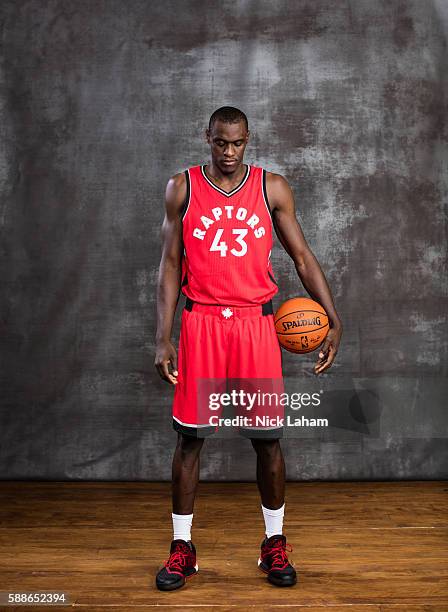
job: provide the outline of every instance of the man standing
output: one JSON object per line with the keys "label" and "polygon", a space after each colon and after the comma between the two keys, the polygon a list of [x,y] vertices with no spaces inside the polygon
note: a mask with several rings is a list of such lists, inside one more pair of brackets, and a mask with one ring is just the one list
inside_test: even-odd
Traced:
{"label": "man standing", "polygon": [[[212,114],[206,136],[211,152],[211,163],[193,167],[170,178],[166,190],[166,212],[162,228],[163,247],[158,280],[156,354],[155,365],[162,379],[175,386],[173,409],[173,427],[179,433],[172,468],[173,539],[168,559],[157,575],[156,583],[159,590],[173,590],[183,586],[187,577],[197,573],[196,551],[191,539],[194,500],[199,478],[199,456],[205,437],[215,430],[197,413],[198,379],[222,379],[228,377],[246,379],[282,379],[281,351],[274,327],[272,299],[278,290],[270,260],[274,228],[281,243],[293,261],[299,277],[308,293],[325,308],[330,320],[330,328],[314,369],[317,375],[330,367],[338,350],[342,329],[325,276],[307,244],[296,218],[293,194],[285,178],[254,165],[242,164],[249,133],[246,114],[234,107],[221,107]],[[285,466],[279,439],[281,433],[274,430],[264,436],[248,434],[257,455],[257,479],[265,525],[265,534],[258,563],[273,585],[290,586],[296,583],[296,572],[288,560],[283,530],[285,478]],[[182,315],[178,357],[171,340],[172,325],[181,289],[187,298]]]}

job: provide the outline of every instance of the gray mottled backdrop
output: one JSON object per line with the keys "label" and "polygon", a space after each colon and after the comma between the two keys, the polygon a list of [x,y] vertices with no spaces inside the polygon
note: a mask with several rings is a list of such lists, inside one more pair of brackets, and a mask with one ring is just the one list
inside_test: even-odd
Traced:
{"label": "gray mottled backdrop", "polygon": [[[1,478],[168,480],[175,435],[171,428],[172,388],[159,380],[154,369],[155,297],[165,185],[170,175],[209,159],[203,132],[212,110],[226,103],[240,107],[248,114],[252,136],[246,160],[285,175],[295,190],[299,221],[328,278],[345,325],[344,340],[334,368],[324,379],[330,428],[299,432],[283,442],[289,479],[356,479],[445,478],[448,472],[446,399],[447,349],[446,207],[447,195],[447,1],[393,0],[202,1],[4,0],[1,5],[2,35],[1,90],[1,418]],[[255,479],[254,454],[247,439],[208,440],[202,456],[203,479]],[[275,302],[303,292],[291,262],[277,241],[272,258],[281,289]],[[285,374],[291,386],[311,380],[313,359],[284,354]],[[178,340],[179,310],[173,337]]]}

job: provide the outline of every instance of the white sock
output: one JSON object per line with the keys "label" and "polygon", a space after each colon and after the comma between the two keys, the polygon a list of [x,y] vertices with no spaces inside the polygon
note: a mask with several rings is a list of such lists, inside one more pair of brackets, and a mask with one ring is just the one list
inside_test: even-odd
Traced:
{"label": "white sock", "polygon": [[173,529],[174,534],[173,536],[173,540],[180,539],[187,541],[191,540],[191,528],[192,524],[193,514],[180,515],[172,513]]}
{"label": "white sock", "polygon": [[283,506],[276,510],[265,508],[262,504],[262,511],[264,516],[266,537],[268,538],[274,535],[282,535],[283,522],[285,506],[284,502]]}

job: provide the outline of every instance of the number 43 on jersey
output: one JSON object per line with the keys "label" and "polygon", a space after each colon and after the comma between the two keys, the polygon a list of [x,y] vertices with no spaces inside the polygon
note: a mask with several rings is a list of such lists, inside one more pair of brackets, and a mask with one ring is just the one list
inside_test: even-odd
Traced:
{"label": "number 43 on jersey", "polygon": [[[230,249],[230,253],[235,256],[239,257],[244,256],[247,252],[247,244],[244,239],[248,232],[248,229],[232,229],[232,233],[235,237],[235,241],[240,245],[240,249],[232,248]],[[216,230],[216,234],[210,247],[210,251],[216,251],[220,252],[220,256],[223,257],[227,256],[228,247],[227,243],[221,239],[224,229],[220,228]]]}

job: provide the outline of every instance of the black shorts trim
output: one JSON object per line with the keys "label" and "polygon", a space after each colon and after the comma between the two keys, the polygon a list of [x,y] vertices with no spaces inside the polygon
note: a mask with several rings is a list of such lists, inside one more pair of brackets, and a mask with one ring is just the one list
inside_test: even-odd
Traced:
{"label": "black shorts trim", "polygon": [[204,438],[209,436],[216,432],[216,428],[212,426],[196,427],[192,427],[181,424],[177,420],[173,418],[172,421],[172,425],[174,430],[184,435],[189,436],[195,438]]}
{"label": "black shorts trim", "polygon": [[282,427],[269,430],[254,429],[248,428],[239,428],[238,433],[242,436],[249,439],[262,439],[267,440],[278,439],[283,438],[284,432]]}
{"label": "black shorts trim", "polygon": [[[199,438],[205,438],[210,436],[217,432],[217,428],[213,426],[196,427],[192,427],[181,424],[177,420],[173,418],[172,423],[174,430],[184,435],[198,439]],[[270,440],[283,438],[283,427],[267,430],[244,428],[238,428],[238,434],[249,439],[261,439]]]}

